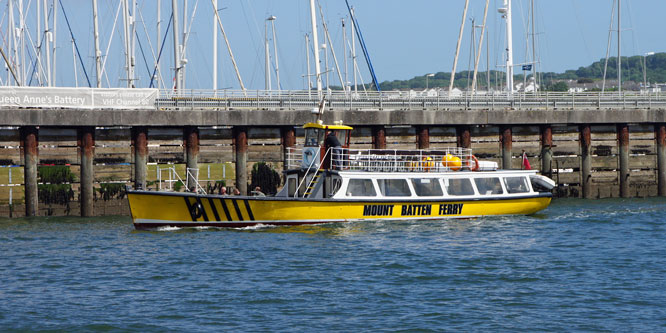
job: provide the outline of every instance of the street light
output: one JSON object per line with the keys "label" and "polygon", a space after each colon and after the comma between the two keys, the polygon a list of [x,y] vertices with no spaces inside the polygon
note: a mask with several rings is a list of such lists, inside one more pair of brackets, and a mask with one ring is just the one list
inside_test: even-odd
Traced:
{"label": "street light", "polygon": [[646,60],[647,56],[651,56],[655,54],[655,52],[649,52],[644,54],[643,75],[644,73],[644,89],[647,90],[647,83],[646,66]]}
{"label": "street light", "polygon": [[428,79],[429,77],[433,77],[436,75],[432,73],[429,74],[427,74],[426,77],[426,92],[428,89]]}

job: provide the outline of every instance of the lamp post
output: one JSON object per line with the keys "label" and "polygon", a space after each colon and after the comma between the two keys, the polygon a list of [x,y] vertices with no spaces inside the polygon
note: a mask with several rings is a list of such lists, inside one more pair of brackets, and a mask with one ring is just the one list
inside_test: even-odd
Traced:
{"label": "lamp post", "polygon": [[644,54],[643,75],[644,73],[644,88],[647,92],[647,83],[646,64],[646,58],[655,54],[655,52],[648,52]]}
{"label": "lamp post", "polygon": [[429,74],[427,74],[426,77],[426,92],[428,89],[428,82],[429,84],[428,79],[429,77],[433,77],[436,75],[432,73]]}

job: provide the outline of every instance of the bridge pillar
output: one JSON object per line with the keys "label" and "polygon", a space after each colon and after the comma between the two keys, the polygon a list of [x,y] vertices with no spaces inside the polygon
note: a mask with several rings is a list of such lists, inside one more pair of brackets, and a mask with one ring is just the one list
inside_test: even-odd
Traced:
{"label": "bridge pillar", "polygon": [[287,170],[288,168],[290,155],[289,148],[293,147],[296,143],[295,130],[293,126],[287,127],[281,127],[281,140],[283,151],[283,170]]}
{"label": "bridge pillar", "polygon": [[581,159],[581,176],[582,198],[592,198],[591,191],[591,130],[590,125],[583,125],[579,127],[580,137]]}
{"label": "bridge pillar", "polygon": [[461,125],[456,127],[457,147],[461,148],[465,148],[467,149],[471,148],[471,131],[470,126],[466,125]]}
{"label": "bridge pillar", "polygon": [[146,190],[146,182],[148,150],[147,128],[143,127],[132,127],[132,145],[134,156],[134,185],[135,189],[139,189]]}
{"label": "bridge pillar", "polygon": [[373,126],[372,129],[372,145],[373,149],[386,149],[386,136],[385,127],[383,126]]}
{"label": "bridge pillar", "polygon": [[186,174],[188,178],[187,180],[190,191],[196,191],[197,189],[196,183],[198,180],[198,166],[199,144],[199,132],[198,127],[192,126],[184,126],[184,139],[186,163]]}
{"label": "bridge pillar", "polygon": [[81,201],[80,199],[81,216],[86,217],[94,216],[94,206],[93,202],[94,196],[94,190],[93,186],[94,176],[93,164],[94,152],[94,127],[82,127],[78,129],[78,141],[80,157],[80,189]]}
{"label": "bridge pillar", "polygon": [[38,149],[38,131],[37,127],[31,126],[20,127],[20,143],[23,154],[24,168],[24,179],[26,216],[36,216],[38,212],[38,193],[37,170],[37,166],[39,158]]}
{"label": "bridge pillar", "polygon": [[247,129],[243,127],[233,127],[233,143],[236,155],[236,187],[242,195],[247,195],[247,150],[248,146],[247,135]]}
{"label": "bridge pillar", "polygon": [[666,124],[656,124],[655,127],[657,145],[658,173],[658,192],[659,196],[666,196]]}
{"label": "bridge pillar", "polygon": [[416,143],[417,149],[428,149],[430,144],[429,139],[429,128],[426,126],[416,126]]}
{"label": "bridge pillar", "polygon": [[540,127],[541,133],[541,173],[548,176],[548,177],[552,178],[552,129],[551,125],[544,125]]}
{"label": "bridge pillar", "polygon": [[620,196],[624,198],[629,197],[629,185],[630,181],[629,176],[630,176],[629,169],[629,129],[627,124],[618,124],[617,127],[618,149],[619,155],[619,175],[618,175],[620,187]]}
{"label": "bridge pillar", "polygon": [[500,137],[502,156],[502,169],[511,169],[512,147],[512,128],[509,124],[509,126],[500,126]]}

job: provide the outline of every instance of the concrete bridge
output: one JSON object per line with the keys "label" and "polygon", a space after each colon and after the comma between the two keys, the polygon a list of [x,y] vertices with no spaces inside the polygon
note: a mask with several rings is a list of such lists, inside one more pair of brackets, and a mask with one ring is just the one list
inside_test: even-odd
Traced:
{"label": "concrete bridge", "polygon": [[[520,167],[518,147],[546,174],[556,178],[569,195],[585,197],[666,195],[666,94],[605,93],[569,94],[562,93],[467,95],[452,96],[403,92],[371,93],[325,92],[324,122],[340,120],[359,129],[356,143],[376,148],[435,148],[448,145],[472,148],[488,159],[495,159],[505,168]],[[150,154],[148,143],[151,129],[160,128],[180,129],[185,165],[197,169],[202,129],[222,128],[233,149],[232,159],[236,162],[236,185],[243,193],[247,186],[248,140],[257,129],[263,130],[263,137],[278,137],[284,161],[284,150],[296,144],[299,126],[313,119],[312,111],[320,102],[317,92],[297,91],[182,91],[177,95],[161,91],[149,105],[127,107],[61,106],[0,105],[0,125],[18,131],[21,150],[20,164],[24,165],[26,215],[38,215],[37,174],[40,131],[59,128],[75,130],[78,156],[73,162],[80,164],[81,215],[93,215],[94,169],[96,138],[106,128],[129,128],[127,141],[131,142],[131,153],[124,159],[134,167],[129,180],[137,187],[146,187],[146,163]],[[268,152],[261,157],[278,162],[275,152]]]}

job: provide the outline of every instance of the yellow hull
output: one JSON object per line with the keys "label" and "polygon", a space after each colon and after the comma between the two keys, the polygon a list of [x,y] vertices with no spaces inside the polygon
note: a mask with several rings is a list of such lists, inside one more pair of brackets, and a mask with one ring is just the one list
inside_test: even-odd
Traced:
{"label": "yellow hull", "polygon": [[452,200],[387,201],[369,200],[318,200],[293,198],[218,196],[214,195],[196,195],[188,193],[176,193],[129,191],[128,196],[132,218],[136,228],[141,229],[165,226],[190,227],[195,226],[242,227],[260,224],[283,225],[310,224],[370,220],[403,220],[426,219],[465,218],[496,215],[524,215],[531,214],[546,208],[551,202],[551,193],[519,197],[514,197],[452,201]]}

